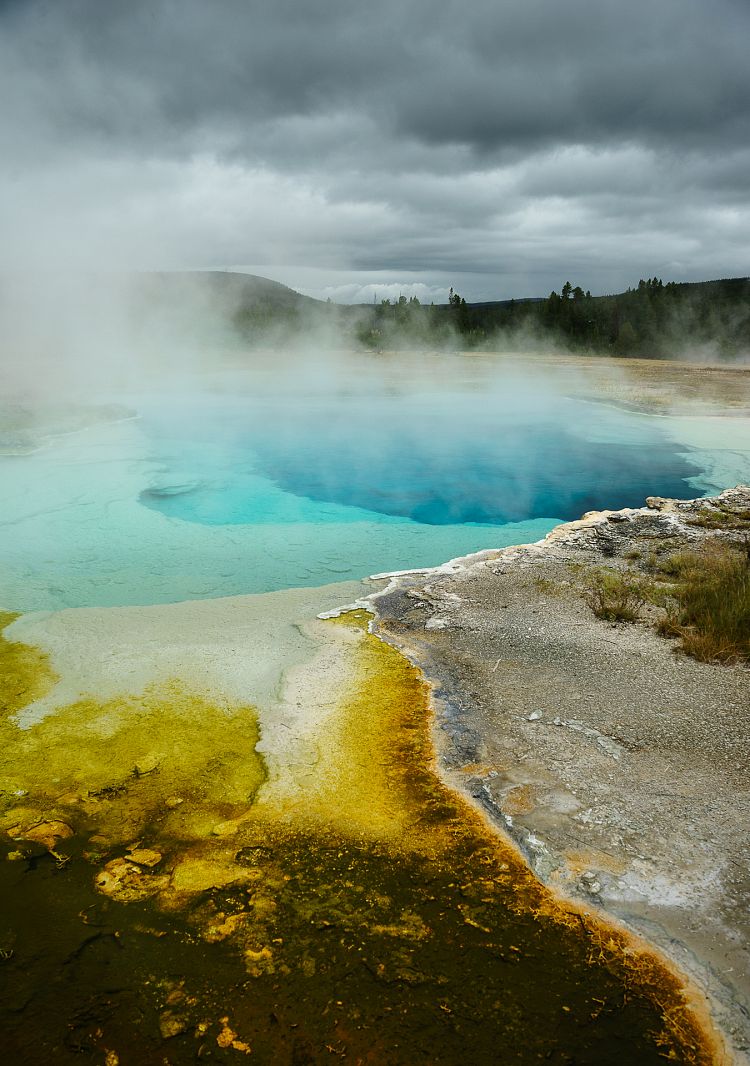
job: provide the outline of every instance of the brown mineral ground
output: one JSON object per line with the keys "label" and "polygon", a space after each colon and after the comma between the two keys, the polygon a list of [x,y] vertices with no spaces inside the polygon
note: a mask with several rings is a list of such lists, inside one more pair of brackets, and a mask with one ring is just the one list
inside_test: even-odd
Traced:
{"label": "brown mineral ground", "polygon": [[467,358],[489,360],[501,367],[517,370],[521,367],[550,377],[566,395],[577,395],[599,402],[603,401],[656,414],[712,415],[747,417],[750,413],[750,365],[739,363],[722,364],[636,358],[610,358],[564,353],[487,353],[483,355],[465,353]]}
{"label": "brown mineral ground", "polygon": [[[470,797],[522,850],[532,868],[545,883],[603,915],[610,914],[654,943],[709,993],[713,1015],[730,1040],[735,1061],[745,1061],[750,1040],[749,1003],[750,988],[748,726],[750,711],[750,675],[746,662],[699,662],[681,653],[676,642],[656,633],[669,597],[671,562],[682,553],[713,545],[731,545],[745,552],[750,528],[750,488],[737,488],[712,499],[681,502],[653,499],[646,508],[597,513],[556,529],[540,544],[480,553],[429,571],[393,576],[386,589],[370,598],[377,615],[376,632],[408,656],[431,682],[436,713],[435,738],[442,778]],[[635,624],[612,624],[594,616],[586,591],[594,574],[610,573],[635,583],[643,598]]]}
{"label": "brown mineral ground", "polygon": [[416,667],[367,631],[368,615],[361,611],[311,626],[322,642],[317,664],[292,670],[285,699],[307,701],[309,757],[303,789],[278,765],[269,769],[257,747],[264,716],[249,705],[212,702],[169,681],[118,697],[80,699],[20,728],[12,712],[56,681],[45,655],[23,643],[5,640],[0,788],[8,860],[0,864],[3,1048],[7,1061],[133,1063],[232,1062],[239,1055],[292,1064],[330,1061],[331,1055],[353,1063],[478,1063],[551,1061],[589,1063],[720,1062],[723,1054],[698,995],[643,942],[604,921],[590,903],[564,903],[535,877],[517,850],[435,772],[429,690]]}

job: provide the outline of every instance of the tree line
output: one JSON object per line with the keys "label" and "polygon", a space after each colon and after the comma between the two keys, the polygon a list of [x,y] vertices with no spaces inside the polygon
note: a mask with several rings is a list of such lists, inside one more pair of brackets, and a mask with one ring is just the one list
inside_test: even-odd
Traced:
{"label": "tree line", "polygon": [[750,352],[750,278],[694,283],[665,282],[654,276],[623,293],[597,297],[568,281],[545,299],[498,301],[472,305],[451,288],[447,305],[422,305],[416,297],[382,301],[359,318],[356,329],[357,340],[366,347],[382,349],[454,345],[467,349],[536,341],[569,351],[652,358],[677,356],[688,348],[706,348],[709,355],[727,359]]}
{"label": "tree line", "polygon": [[653,276],[620,294],[597,296],[568,280],[546,298],[470,303],[451,287],[447,304],[423,304],[416,296],[385,299],[374,305],[345,306],[306,299],[290,292],[286,303],[259,298],[244,304],[233,317],[233,324],[242,346],[285,343],[315,330],[323,337],[328,329],[338,342],[371,350],[415,349],[510,349],[542,347],[571,352],[652,358],[668,358],[696,352],[710,359],[731,359],[750,354],[750,278],[691,283],[665,282]]}

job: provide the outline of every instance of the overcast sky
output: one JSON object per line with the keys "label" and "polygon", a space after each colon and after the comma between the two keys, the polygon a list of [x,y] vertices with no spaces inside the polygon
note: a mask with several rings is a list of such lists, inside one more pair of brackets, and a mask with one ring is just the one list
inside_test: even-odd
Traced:
{"label": "overcast sky", "polygon": [[750,274],[750,2],[744,0],[468,0],[462,5],[413,0],[131,0],[117,5],[95,0],[0,0],[0,269],[40,265],[162,269],[246,268],[316,296],[351,301],[412,292],[427,300],[443,301],[449,284],[471,300],[547,294],[568,279],[596,293],[620,290],[646,276],[685,280]]}

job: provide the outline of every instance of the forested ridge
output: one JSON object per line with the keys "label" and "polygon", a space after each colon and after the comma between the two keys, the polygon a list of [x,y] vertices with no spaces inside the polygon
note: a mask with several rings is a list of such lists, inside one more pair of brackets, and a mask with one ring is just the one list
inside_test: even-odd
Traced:
{"label": "forested ridge", "polygon": [[465,349],[542,342],[568,351],[654,358],[675,357],[687,350],[710,358],[731,359],[750,353],[750,277],[693,283],[666,282],[654,276],[619,294],[596,297],[567,281],[545,299],[524,299],[470,304],[451,289],[448,305],[421,305],[415,297],[383,302],[365,311],[357,327],[358,340],[367,347],[386,348],[459,342]]}
{"label": "forested ridge", "polygon": [[547,296],[471,303],[451,288],[447,304],[425,304],[414,296],[351,306],[313,299],[267,279],[235,272],[189,272],[180,274],[141,275],[133,279],[133,309],[142,320],[167,312],[170,322],[180,316],[189,319],[196,332],[208,324],[245,347],[271,347],[313,339],[328,344],[379,351],[405,349],[557,350],[567,352],[652,358],[690,357],[711,361],[730,361],[750,357],[750,279],[746,277],[681,284],[651,276],[619,294],[595,296],[569,280]]}

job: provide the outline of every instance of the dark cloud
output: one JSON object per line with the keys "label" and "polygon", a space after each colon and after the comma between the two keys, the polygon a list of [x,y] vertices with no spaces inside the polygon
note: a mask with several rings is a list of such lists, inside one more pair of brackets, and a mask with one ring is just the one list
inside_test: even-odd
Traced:
{"label": "dark cloud", "polygon": [[95,0],[11,5],[4,17],[13,56],[6,56],[18,76],[42,77],[56,121],[104,137],[179,140],[181,135],[214,130],[219,141],[227,137],[251,148],[250,130],[258,121],[349,109],[425,141],[466,143],[481,151],[532,143],[607,142],[613,138],[714,140],[748,130],[750,7],[742,0],[678,0],[583,3],[471,3],[459,12],[419,0],[382,2],[367,9],[335,0],[326,3],[169,0],[103,7]]}
{"label": "dark cloud", "polygon": [[388,0],[366,7],[341,0],[136,0],[124,5],[103,5],[96,0],[0,3],[1,194],[6,259],[105,255],[129,265],[201,267],[245,263],[281,272],[294,285],[293,266],[420,275],[428,286],[442,283],[443,274],[488,279],[478,298],[533,280],[544,291],[576,265],[586,286],[599,291],[599,278],[614,275],[627,284],[644,273],[746,273],[740,248],[750,235],[747,155],[750,142],[750,68],[745,53],[750,34],[750,7],[745,0],[634,0],[630,3],[474,0],[459,10],[417,0]]}

